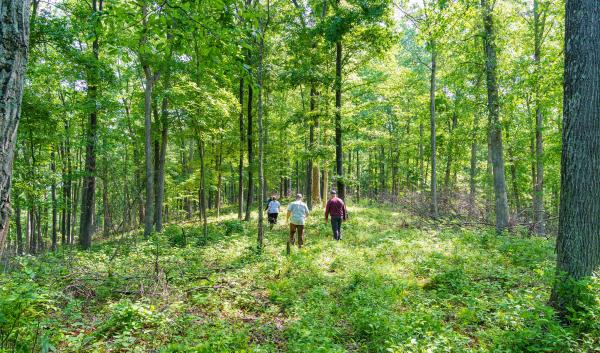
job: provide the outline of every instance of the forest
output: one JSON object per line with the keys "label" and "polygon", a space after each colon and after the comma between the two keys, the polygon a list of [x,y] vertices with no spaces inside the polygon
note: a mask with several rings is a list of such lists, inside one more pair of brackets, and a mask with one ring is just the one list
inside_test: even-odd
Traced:
{"label": "forest", "polygon": [[600,352],[600,2],[589,0],[0,0],[0,352],[425,352]]}

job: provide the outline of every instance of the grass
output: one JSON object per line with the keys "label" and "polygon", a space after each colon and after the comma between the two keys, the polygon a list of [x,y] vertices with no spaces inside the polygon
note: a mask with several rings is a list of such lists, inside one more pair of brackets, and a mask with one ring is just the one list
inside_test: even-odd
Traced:
{"label": "grass", "polygon": [[[553,242],[545,239],[497,236],[490,229],[418,229],[410,227],[417,221],[395,210],[354,207],[350,210],[352,218],[344,226],[343,241],[334,242],[318,211],[307,225],[306,248],[285,255],[287,228],[280,224],[266,234],[264,252],[256,252],[255,228],[227,217],[210,225],[210,238],[204,238],[198,225],[171,226],[161,235],[144,242],[132,234],[95,246],[91,252],[66,251],[57,255],[20,259],[20,269],[2,278],[0,296],[0,351],[117,352],[561,352],[600,351],[599,325],[586,326],[586,331],[559,325],[547,303],[554,267]],[[20,308],[27,308],[28,317],[11,321],[17,314],[17,301]],[[25,300],[10,298],[10,294],[21,291],[33,297]]]}

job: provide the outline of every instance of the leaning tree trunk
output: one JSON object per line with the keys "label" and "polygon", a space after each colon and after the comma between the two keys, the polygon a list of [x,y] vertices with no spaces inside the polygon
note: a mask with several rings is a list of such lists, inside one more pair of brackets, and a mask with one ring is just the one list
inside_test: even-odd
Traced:
{"label": "leaning tree trunk", "polygon": [[30,0],[3,0],[0,4],[0,255],[4,248],[4,244],[9,228],[9,218],[11,213],[10,198],[10,192],[16,135],[20,114],[21,103],[23,92],[23,84],[28,57],[29,39],[29,22]]}
{"label": "leaning tree trunk", "polygon": [[593,275],[600,265],[600,183],[600,86],[600,8],[595,0],[567,0],[565,22],[565,61],[564,84],[564,107],[562,136],[563,146],[561,162],[561,179],[562,189],[560,197],[559,228],[556,248],[557,254],[557,276],[550,300],[562,315],[567,315],[571,306],[579,300],[578,288],[569,283],[571,279],[580,280]]}
{"label": "leaning tree trunk", "polygon": [[489,120],[490,124],[489,128],[491,157],[493,172],[493,183],[495,196],[496,230],[500,233],[509,227],[509,211],[506,187],[505,174],[505,166],[503,154],[502,127],[499,117],[499,99],[497,78],[496,74],[497,68],[495,37],[493,22],[492,8],[488,0],[481,0],[483,16],[485,65],[487,88]]}

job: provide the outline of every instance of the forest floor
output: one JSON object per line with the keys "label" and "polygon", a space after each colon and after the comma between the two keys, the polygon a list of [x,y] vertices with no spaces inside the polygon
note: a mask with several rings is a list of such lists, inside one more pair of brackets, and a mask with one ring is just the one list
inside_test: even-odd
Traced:
{"label": "forest floor", "polygon": [[[586,334],[559,325],[547,303],[554,266],[553,241],[541,238],[496,235],[492,230],[445,227],[438,230],[393,209],[352,207],[342,242],[333,242],[319,209],[307,225],[306,246],[302,251],[294,248],[290,256],[285,255],[287,228],[281,223],[266,233],[265,248],[261,255],[256,252],[256,229],[227,216],[210,224],[209,238],[203,238],[199,224],[170,225],[161,236],[145,241],[132,233],[96,245],[90,252],[67,250],[40,258],[24,257],[19,260],[18,269],[2,277],[0,292],[0,343],[6,351],[14,351],[101,352],[540,352],[594,351],[599,345],[598,331]],[[17,317],[17,307],[23,310],[16,325],[10,325],[11,318]]]}

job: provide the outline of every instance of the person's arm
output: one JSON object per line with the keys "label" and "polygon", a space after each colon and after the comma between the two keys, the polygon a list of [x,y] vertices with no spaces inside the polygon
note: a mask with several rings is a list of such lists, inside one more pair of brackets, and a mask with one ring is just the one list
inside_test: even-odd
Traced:
{"label": "person's arm", "polygon": [[289,221],[291,214],[291,206],[292,205],[288,206],[287,210],[286,221],[287,222],[289,223]]}

